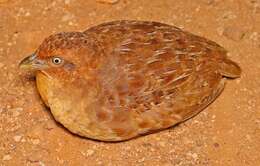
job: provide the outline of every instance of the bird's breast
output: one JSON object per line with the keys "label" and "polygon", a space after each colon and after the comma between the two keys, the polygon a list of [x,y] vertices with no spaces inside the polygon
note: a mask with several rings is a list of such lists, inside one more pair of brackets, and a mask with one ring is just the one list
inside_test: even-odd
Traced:
{"label": "bird's breast", "polygon": [[48,98],[48,94],[50,87],[50,81],[49,81],[47,76],[43,73],[40,71],[38,71],[36,75],[36,83],[38,91],[40,95],[43,100],[43,101],[46,105],[47,106],[49,107]]}

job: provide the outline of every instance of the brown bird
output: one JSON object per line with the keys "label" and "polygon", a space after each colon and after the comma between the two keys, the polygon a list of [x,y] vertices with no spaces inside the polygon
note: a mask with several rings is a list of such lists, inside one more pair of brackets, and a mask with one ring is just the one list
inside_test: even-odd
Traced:
{"label": "brown bird", "polygon": [[186,120],[197,114],[215,100],[224,88],[225,77],[235,78],[240,76],[241,70],[236,63],[228,59],[226,50],[214,42],[182,30],[176,27],[158,22],[138,21],[114,21],[93,27],[83,32],[64,32],[53,35],[44,40],[35,53],[21,61],[20,67],[36,70],[36,80],[38,90],[44,102],[50,109],[55,119],[73,133],[89,138],[105,141],[121,141],[170,127]]}

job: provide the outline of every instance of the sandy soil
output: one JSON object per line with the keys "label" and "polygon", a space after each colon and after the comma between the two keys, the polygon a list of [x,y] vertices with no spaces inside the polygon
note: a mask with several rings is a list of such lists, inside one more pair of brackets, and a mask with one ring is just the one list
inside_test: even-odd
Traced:
{"label": "sandy soil", "polygon": [[[260,165],[260,18],[260,0],[254,0],[127,0],[122,0],[117,3],[111,4],[102,3],[90,0],[0,0],[0,136],[0,165],[27,165],[54,166],[58,165],[73,166],[85,165],[90,166],[95,165],[116,166],[127,165],[190,166],[198,165],[221,166],[255,166]],[[175,25],[182,28],[215,41],[224,46],[230,53],[231,58],[239,63],[243,70],[242,79],[230,80],[221,96],[209,107],[196,117],[170,129],[126,142],[118,143],[103,143],[81,138],[72,134],[55,122],[48,110],[43,105],[36,90],[34,79],[17,69],[17,65],[21,59],[35,50],[45,37],[56,32],[65,31],[79,31],[100,23],[119,19],[154,20]]]}

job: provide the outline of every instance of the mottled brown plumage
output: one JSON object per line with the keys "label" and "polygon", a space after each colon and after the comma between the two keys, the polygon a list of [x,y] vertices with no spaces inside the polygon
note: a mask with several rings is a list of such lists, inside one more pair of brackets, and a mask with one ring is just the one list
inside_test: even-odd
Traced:
{"label": "mottled brown plumage", "polygon": [[72,132],[85,137],[106,141],[121,141],[158,130],[170,127],[194,116],[215,100],[224,88],[224,77],[234,78],[239,77],[241,71],[238,65],[227,58],[225,49],[213,42],[184,31],[176,27],[156,22],[130,21],[114,21],[93,27],[83,32],[69,32],[56,34],[47,38],[33,55],[23,60],[19,66],[24,67],[29,67],[37,70],[37,85],[39,92],[45,103],[49,106],[54,118]]}

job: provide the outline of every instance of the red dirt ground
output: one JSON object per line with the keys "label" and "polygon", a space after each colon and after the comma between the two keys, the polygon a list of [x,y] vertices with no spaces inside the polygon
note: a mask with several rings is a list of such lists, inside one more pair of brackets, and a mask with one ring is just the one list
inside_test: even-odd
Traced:
{"label": "red dirt ground", "polygon": [[[24,165],[57,166],[55,165],[76,166],[83,165],[90,166],[95,165],[114,166],[131,165],[168,166],[192,166],[196,165],[217,166],[255,166],[260,165],[260,18],[260,0],[254,0],[127,0],[123,0],[113,4],[100,3],[93,0],[0,0],[0,136],[0,166]],[[96,24],[120,19],[154,20],[174,25],[217,42],[229,50],[231,59],[239,63],[243,70],[242,78],[229,81],[222,95],[211,105],[197,116],[173,128],[125,142],[119,143],[103,143],[81,138],[72,134],[55,122],[51,115],[40,99],[35,87],[35,81],[17,68],[17,65],[21,59],[34,51],[45,37],[57,32],[66,31],[81,31]]]}

